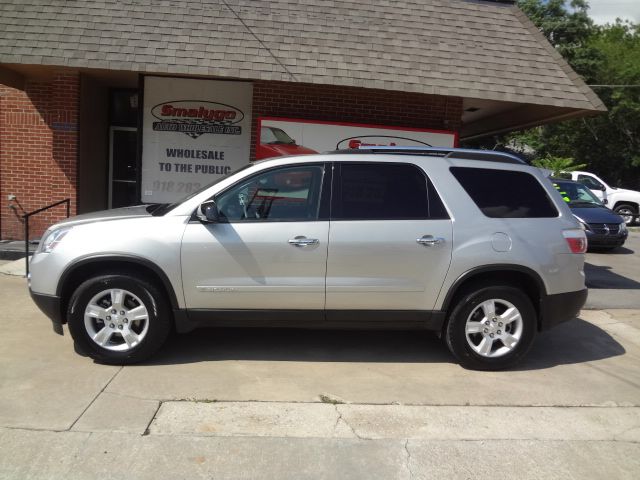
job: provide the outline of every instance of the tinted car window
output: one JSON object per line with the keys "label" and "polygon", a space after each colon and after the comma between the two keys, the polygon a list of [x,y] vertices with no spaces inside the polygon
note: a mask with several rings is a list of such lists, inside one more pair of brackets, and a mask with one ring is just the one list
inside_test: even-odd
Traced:
{"label": "tinted car window", "polygon": [[418,167],[406,164],[363,163],[352,164],[344,163],[336,165],[340,172],[337,178],[338,185],[334,197],[332,212],[332,219],[340,220],[377,219],[383,220],[420,219],[430,219],[430,198],[438,218],[448,218],[443,205],[434,189],[430,196],[427,177]]}
{"label": "tinted car window", "polygon": [[557,210],[544,189],[532,175],[524,172],[490,169],[459,167],[451,167],[451,172],[481,211],[488,217],[495,218],[546,218],[559,216]]}
{"label": "tinted car window", "polygon": [[309,221],[318,219],[319,200],[324,168],[318,165],[302,166],[274,169],[256,175],[234,186],[216,197],[220,217],[222,221],[234,222],[253,221]]}

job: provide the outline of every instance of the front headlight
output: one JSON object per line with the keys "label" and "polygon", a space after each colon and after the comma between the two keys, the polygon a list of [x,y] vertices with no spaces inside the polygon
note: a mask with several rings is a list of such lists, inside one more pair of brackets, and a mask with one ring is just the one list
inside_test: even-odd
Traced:
{"label": "front headlight", "polygon": [[622,233],[627,232],[627,226],[625,222],[622,222],[619,226],[619,232]]}
{"label": "front headlight", "polygon": [[54,230],[47,234],[41,244],[40,252],[45,253],[51,253],[62,240],[71,229],[73,227],[68,227],[66,228],[61,228]]}

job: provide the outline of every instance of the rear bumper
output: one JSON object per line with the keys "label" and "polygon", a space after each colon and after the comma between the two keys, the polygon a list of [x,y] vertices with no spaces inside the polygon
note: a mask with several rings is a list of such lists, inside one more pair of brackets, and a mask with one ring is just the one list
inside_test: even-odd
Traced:
{"label": "rear bumper", "polygon": [[541,301],[540,318],[540,329],[545,330],[549,329],[560,323],[577,317],[585,303],[588,295],[588,290],[585,289],[577,291],[545,296]]}
{"label": "rear bumper", "polygon": [[55,296],[36,293],[30,290],[31,297],[40,310],[53,322],[53,330],[62,336],[63,332],[62,326],[63,322],[61,308],[61,302],[59,297]]}

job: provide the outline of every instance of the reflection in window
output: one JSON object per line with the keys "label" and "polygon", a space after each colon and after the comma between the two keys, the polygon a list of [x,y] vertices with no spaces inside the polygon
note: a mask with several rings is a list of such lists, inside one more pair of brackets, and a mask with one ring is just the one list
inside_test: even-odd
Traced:
{"label": "reflection in window", "polygon": [[251,221],[312,221],[318,218],[319,199],[323,173],[323,166],[302,166],[278,169],[257,175],[223,193],[216,199],[221,219],[228,222]]}

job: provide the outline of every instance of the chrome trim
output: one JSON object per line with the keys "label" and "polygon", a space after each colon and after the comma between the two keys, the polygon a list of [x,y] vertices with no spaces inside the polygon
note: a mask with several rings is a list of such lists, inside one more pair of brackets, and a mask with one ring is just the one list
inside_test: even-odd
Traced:
{"label": "chrome trim", "polygon": [[445,243],[445,239],[441,237],[434,237],[431,235],[424,235],[423,237],[416,239],[416,243],[426,246],[434,246],[439,245]]}
{"label": "chrome trim", "polygon": [[298,236],[293,239],[289,239],[288,242],[291,245],[298,247],[304,247],[314,245],[318,245],[320,240],[316,239],[309,239],[303,236]]}

